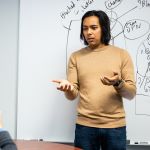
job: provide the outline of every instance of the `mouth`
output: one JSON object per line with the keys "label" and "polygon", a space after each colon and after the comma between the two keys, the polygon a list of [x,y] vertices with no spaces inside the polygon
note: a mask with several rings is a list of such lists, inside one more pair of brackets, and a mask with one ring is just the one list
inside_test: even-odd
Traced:
{"label": "mouth", "polygon": [[93,42],[94,40],[94,38],[88,38],[87,41],[89,42]]}

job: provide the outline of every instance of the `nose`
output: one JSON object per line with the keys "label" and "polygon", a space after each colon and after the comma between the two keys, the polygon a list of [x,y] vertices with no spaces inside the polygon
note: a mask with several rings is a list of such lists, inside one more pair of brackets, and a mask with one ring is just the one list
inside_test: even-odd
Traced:
{"label": "nose", "polygon": [[89,28],[88,27],[87,33],[90,34],[92,33],[92,30]]}

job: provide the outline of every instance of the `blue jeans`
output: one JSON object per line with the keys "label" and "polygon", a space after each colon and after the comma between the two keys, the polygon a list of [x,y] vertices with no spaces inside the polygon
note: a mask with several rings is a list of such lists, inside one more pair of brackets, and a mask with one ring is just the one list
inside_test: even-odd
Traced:
{"label": "blue jeans", "polygon": [[80,149],[87,150],[126,150],[126,126],[117,128],[101,128],[89,127],[77,124],[76,123],[75,135],[75,139],[74,143],[75,147],[82,148]]}

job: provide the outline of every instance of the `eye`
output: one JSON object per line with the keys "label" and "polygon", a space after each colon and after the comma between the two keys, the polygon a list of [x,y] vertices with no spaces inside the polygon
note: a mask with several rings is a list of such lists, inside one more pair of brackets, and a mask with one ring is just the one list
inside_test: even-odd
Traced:
{"label": "eye", "polygon": [[89,29],[87,27],[83,27],[83,31],[85,31]]}
{"label": "eye", "polygon": [[99,27],[95,26],[90,27],[94,30],[95,30]]}

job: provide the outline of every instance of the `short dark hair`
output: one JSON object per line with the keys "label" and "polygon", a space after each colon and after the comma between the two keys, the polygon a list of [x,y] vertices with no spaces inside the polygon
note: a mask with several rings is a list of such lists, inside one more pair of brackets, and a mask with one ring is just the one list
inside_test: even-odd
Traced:
{"label": "short dark hair", "polygon": [[83,34],[83,22],[85,18],[92,16],[96,16],[98,17],[100,26],[101,26],[102,34],[101,42],[106,45],[108,45],[111,38],[110,27],[110,22],[109,18],[105,12],[100,10],[90,10],[92,11],[87,11],[83,16],[81,22],[81,26],[80,39],[83,40],[85,45],[88,45],[88,43],[85,38]]}

